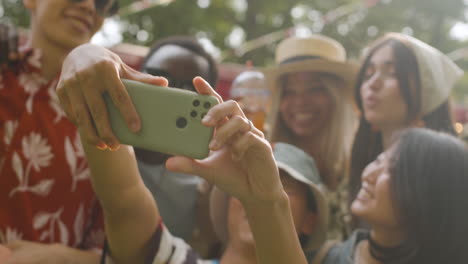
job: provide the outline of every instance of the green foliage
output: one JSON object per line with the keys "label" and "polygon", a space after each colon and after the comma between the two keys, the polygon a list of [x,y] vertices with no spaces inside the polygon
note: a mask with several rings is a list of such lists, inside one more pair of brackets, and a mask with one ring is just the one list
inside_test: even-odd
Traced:
{"label": "green foliage", "polygon": [[0,21],[7,21],[19,26],[24,27],[28,27],[29,23],[29,15],[27,11],[24,7],[22,3],[22,0],[1,0],[0,3]]}
{"label": "green foliage", "polygon": [[[268,65],[273,63],[274,49],[278,41],[287,34],[289,29],[299,26],[308,30],[312,33],[322,33],[338,40],[344,45],[352,58],[358,59],[362,48],[382,34],[390,31],[410,33],[447,53],[460,48],[466,44],[449,38],[449,31],[456,21],[466,22],[465,13],[466,8],[464,0],[177,0],[164,4],[160,4],[142,11],[128,14],[120,19],[125,23],[124,42],[150,46],[155,40],[172,35],[190,35],[209,39],[222,51],[223,61],[243,63],[251,59],[255,65]],[[0,12],[3,8],[3,17],[11,18],[16,25],[28,26],[28,16],[21,4],[21,0],[0,0]],[[278,32],[279,36],[260,46],[247,52],[240,52],[246,41],[254,40],[272,32]],[[456,87],[456,95],[459,99],[468,93],[468,78]],[[233,31],[238,31],[239,41],[229,41]],[[468,61],[456,62],[468,71]],[[136,1],[120,0],[122,7]],[[206,8],[200,8],[199,4],[204,4]]]}

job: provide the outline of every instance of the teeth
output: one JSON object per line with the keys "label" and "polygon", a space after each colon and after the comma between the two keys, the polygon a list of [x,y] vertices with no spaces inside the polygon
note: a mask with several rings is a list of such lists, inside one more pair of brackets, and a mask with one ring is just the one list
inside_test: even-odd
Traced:
{"label": "teeth", "polygon": [[309,119],[313,119],[315,116],[315,114],[307,113],[308,114],[304,114],[300,113],[302,114],[296,114],[295,118],[299,121],[304,121]]}

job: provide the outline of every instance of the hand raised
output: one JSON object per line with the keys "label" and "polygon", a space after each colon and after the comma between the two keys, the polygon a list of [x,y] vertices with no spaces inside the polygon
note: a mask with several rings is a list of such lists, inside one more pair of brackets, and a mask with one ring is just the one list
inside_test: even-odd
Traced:
{"label": "hand raised", "polygon": [[78,47],[69,54],[63,63],[61,76],[57,88],[57,93],[62,106],[68,117],[82,132],[82,139],[101,148],[107,147],[114,149],[118,147],[120,143],[114,134],[111,128],[107,111],[103,98],[103,93],[108,93],[115,105],[122,115],[130,130],[134,132],[138,132],[142,124],[139,117],[125,87],[119,79],[124,78],[161,86],[167,86],[167,79],[160,77],[156,77],[136,71],[124,63],[117,55],[106,49],[92,44],[86,44]]}
{"label": "hand raised", "polygon": [[251,122],[245,116],[238,104],[234,101],[223,102],[220,96],[202,78],[196,77],[194,81],[194,86],[200,94],[214,95],[221,102],[210,110],[202,121],[204,125],[215,127],[215,134],[210,144],[211,153],[205,160],[195,160],[184,157],[171,157],[166,164],[168,169],[185,173],[198,175],[244,202],[268,201],[276,198],[283,193],[278,174],[278,170],[274,159],[272,150],[270,145],[264,137],[263,133],[254,127]]}

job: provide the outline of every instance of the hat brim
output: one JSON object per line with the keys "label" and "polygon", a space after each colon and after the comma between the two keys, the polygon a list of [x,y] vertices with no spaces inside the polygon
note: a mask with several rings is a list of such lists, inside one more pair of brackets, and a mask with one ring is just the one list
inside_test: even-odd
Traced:
{"label": "hat brim", "polygon": [[265,73],[270,82],[272,82],[269,87],[271,87],[276,90],[279,77],[289,73],[300,72],[313,72],[329,74],[337,77],[343,81],[347,90],[346,92],[352,93],[355,83],[359,68],[357,64],[350,62],[340,62],[332,61],[324,59],[308,59],[300,61],[278,65],[266,69]]}
{"label": "hat brim", "polygon": [[[329,217],[329,208],[325,193],[325,187],[322,185],[318,185],[313,183],[291,167],[281,162],[277,161],[278,168],[283,170],[293,178],[303,183],[308,185],[314,196],[317,207],[318,221],[313,233],[310,237],[303,249],[306,250],[316,250],[320,248],[326,240],[327,236]],[[228,240],[228,229],[227,225],[228,211],[229,195],[223,192],[216,187],[214,187],[210,196],[210,215],[214,230],[219,239],[225,244]]]}
{"label": "hat brim", "polygon": [[312,182],[294,169],[288,165],[280,161],[276,161],[278,168],[284,171],[293,178],[298,181],[305,184],[309,187],[313,194],[316,203],[317,209],[318,221],[315,226],[313,234],[309,236],[309,238],[306,244],[303,249],[307,251],[308,250],[316,250],[320,248],[326,240],[327,236],[329,219],[329,207],[327,199],[325,193],[326,188],[321,184],[318,185]]}

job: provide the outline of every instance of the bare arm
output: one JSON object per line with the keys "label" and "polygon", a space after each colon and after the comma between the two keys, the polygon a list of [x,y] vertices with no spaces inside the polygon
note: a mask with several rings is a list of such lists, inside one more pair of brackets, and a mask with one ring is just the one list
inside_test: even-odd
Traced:
{"label": "bare arm", "polygon": [[45,263],[50,264],[61,264],[65,263],[72,264],[98,264],[100,260],[100,255],[98,251],[89,250],[81,250],[69,247],[62,244],[48,244],[26,241],[20,241],[18,240],[5,245],[5,246],[0,245],[0,263],[9,264],[23,263],[34,264],[41,264]]}
{"label": "bare arm", "polygon": [[[203,124],[216,127],[216,133],[210,145],[212,152],[208,158],[201,161],[180,157],[173,157],[165,164],[169,169],[191,174],[199,175],[222,190],[238,198],[244,206],[255,240],[258,263],[266,264],[279,263],[307,263],[299,242],[293,221],[288,198],[281,185],[279,174],[270,145],[264,137],[263,133],[251,125],[237,103],[230,101],[215,106],[206,114]],[[195,79],[194,83],[199,93],[217,96],[219,101],[223,101],[210,86],[201,79]]]}
{"label": "bare arm", "polygon": [[275,201],[271,201],[265,204],[249,204],[243,203],[255,241],[258,263],[263,263],[268,264],[279,263],[307,263],[296,234],[288,198],[286,193]]}
{"label": "bare arm", "polygon": [[83,143],[84,149],[86,153],[92,176],[92,183],[104,210],[106,233],[112,258],[118,263],[143,263],[145,257],[149,253],[148,242],[154,233],[160,220],[160,216],[155,202],[151,194],[142,181],[139,174],[133,150],[133,148],[128,146],[122,146],[116,151],[102,151],[87,143]]}

